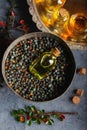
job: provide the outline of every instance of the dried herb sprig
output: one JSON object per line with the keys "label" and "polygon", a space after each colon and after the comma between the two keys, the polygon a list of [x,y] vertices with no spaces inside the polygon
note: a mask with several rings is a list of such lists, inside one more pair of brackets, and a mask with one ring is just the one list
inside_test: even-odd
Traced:
{"label": "dried herb sprig", "polygon": [[[29,25],[27,25],[24,19],[19,19],[21,20],[17,21],[17,15],[18,17],[16,10],[17,7],[18,9],[18,6],[14,0],[8,0],[9,4],[10,4],[10,8],[8,10],[7,15],[6,13],[7,18],[6,16],[6,21],[2,20],[4,19],[0,20],[0,37],[4,43],[5,41],[7,45],[8,44],[9,44],[14,40],[15,40],[11,35],[12,30],[18,30],[23,32],[23,34],[25,34],[29,32]],[[0,86],[2,86],[1,80],[0,81]],[[1,78],[1,74],[0,77]]]}
{"label": "dried herb sprig", "polygon": [[25,34],[28,33],[29,29],[29,25],[26,25],[25,20],[23,19],[18,20],[20,21],[15,20],[17,19],[17,14],[15,10],[18,6],[15,2],[15,1],[12,0],[8,0],[8,1],[10,5],[10,7],[7,14],[7,18],[6,21],[1,20],[0,23],[0,34],[2,37],[3,35],[5,39],[5,37],[8,38],[6,37],[11,38],[9,37],[10,35],[10,31],[16,29],[21,31]]}
{"label": "dried herb sprig", "polygon": [[[53,117],[61,121],[63,121],[65,119],[65,115],[64,117],[63,112],[54,112],[56,111],[52,112],[45,112],[45,110],[39,110],[34,106],[26,106],[25,109],[12,110],[11,113],[12,116],[18,121],[23,123],[26,122],[28,126],[29,125],[30,125],[34,122],[38,124],[44,123],[48,125],[50,125],[54,124],[54,120],[50,118]],[[73,112],[64,112],[64,114],[77,114],[79,113]]]}

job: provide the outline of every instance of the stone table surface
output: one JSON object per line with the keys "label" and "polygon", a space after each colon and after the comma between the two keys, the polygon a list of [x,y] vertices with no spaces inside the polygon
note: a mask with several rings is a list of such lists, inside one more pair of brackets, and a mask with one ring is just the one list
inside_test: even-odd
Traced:
{"label": "stone table surface", "polygon": [[[8,88],[4,82],[2,89],[1,87],[0,90],[0,130],[40,130],[87,130],[87,73],[85,76],[81,75],[75,74],[74,78],[69,88],[64,95],[61,96],[61,97],[51,101],[47,102],[43,102],[41,103],[33,102],[22,99],[13,93],[13,91]],[[39,109],[43,109],[47,111],[60,111],[64,112],[68,111],[69,112],[77,112],[80,114],[76,115],[66,115],[66,119],[62,122],[58,120],[54,119],[55,123],[51,126],[50,126],[43,124],[39,125],[35,124],[30,125],[32,126],[28,126],[25,124],[19,123],[15,121],[13,117],[10,115],[10,111],[13,109],[24,108],[25,106],[26,105],[34,105]],[[22,0],[16,0],[16,2],[20,5],[19,10],[18,9],[21,18],[23,17],[26,21],[27,23],[28,21],[31,27],[31,32],[37,31],[38,30],[33,22],[32,23],[31,17],[28,12],[28,7],[26,1]],[[82,67],[86,67],[87,69],[87,50],[72,50],[73,53],[75,58],[76,64],[76,68]],[[81,98],[81,100],[80,104],[76,105],[75,105],[71,102],[71,98],[75,95],[74,90],[78,89],[79,88],[85,89],[84,90],[84,94]],[[6,13],[10,6],[7,0],[0,0],[0,17],[4,16],[5,17]],[[15,37],[19,37],[21,35],[18,33],[14,33],[15,35]],[[0,38],[0,45],[1,47],[1,44],[7,45],[5,43],[4,44]],[[0,53],[1,51],[3,52],[2,48],[0,47]],[[1,56],[3,56],[2,54]],[[25,12],[27,13],[24,13]]]}

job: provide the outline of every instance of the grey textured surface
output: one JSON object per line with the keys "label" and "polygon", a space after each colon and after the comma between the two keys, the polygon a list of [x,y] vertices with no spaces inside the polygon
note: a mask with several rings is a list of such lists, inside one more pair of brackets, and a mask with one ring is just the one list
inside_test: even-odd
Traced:
{"label": "grey textured surface", "polygon": [[[38,103],[24,100],[19,97],[16,95],[15,95],[4,83],[2,88],[0,88],[0,130],[37,130],[74,130],[87,130],[87,74],[84,76],[76,74],[75,74],[74,78],[69,88],[66,93],[62,96],[61,97],[49,102]],[[77,112],[78,110],[79,115],[67,115],[65,120],[62,122],[55,120],[54,124],[52,126],[48,126],[44,124],[40,125],[34,124],[30,126],[25,125],[27,124],[22,124],[15,121],[13,117],[10,115],[10,111],[13,109],[23,108],[26,105],[34,105],[39,109],[44,109],[47,111],[61,111],[65,112],[67,111],[71,112],[73,111]],[[73,50],[73,52],[75,59],[76,63],[76,67],[86,67],[87,69],[87,50],[83,51],[79,50]],[[76,105],[74,105],[71,101],[72,96],[74,96],[75,95],[74,90],[78,88],[81,88],[85,90],[84,94],[81,98],[81,100],[80,104]],[[9,8],[9,4],[5,1],[7,0],[0,0],[0,8],[3,6],[4,6],[4,8],[0,9],[0,15],[0,16],[5,13],[7,8]],[[23,1],[25,0],[21,0]],[[3,9],[5,8],[5,10]]]}
{"label": "grey textured surface", "polygon": [[[52,129],[59,130],[87,130],[87,75],[83,76],[75,74],[74,80],[73,80],[71,85],[70,86],[70,87],[64,95],[57,99],[49,102],[39,103],[37,103],[26,101],[17,96],[5,85],[4,86],[4,87],[0,89],[0,130],[29,130],[27,129],[36,130],[54,130]],[[34,124],[30,126],[30,127],[24,124],[19,123],[15,121],[13,117],[10,116],[10,111],[13,109],[22,108],[26,105],[34,105],[38,108],[40,109],[44,109],[47,111],[54,111],[52,110],[59,111],[70,111],[70,112],[74,111],[78,111],[79,113],[79,115],[78,116],[74,115],[67,115],[65,120],[66,121],[62,122],[55,120],[55,121],[54,125],[50,126],[48,126],[44,124],[40,125]],[[73,51],[75,58],[76,62],[76,66],[79,67],[83,67],[81,66],[87,67],[87,51],[83,51],[75,50]],[[74,90],[78,88],[81,88],[85,90],[83,97],[81,97],[81,101],[79,105],[75,105],[71,102],[70,98],[74,95]]]}

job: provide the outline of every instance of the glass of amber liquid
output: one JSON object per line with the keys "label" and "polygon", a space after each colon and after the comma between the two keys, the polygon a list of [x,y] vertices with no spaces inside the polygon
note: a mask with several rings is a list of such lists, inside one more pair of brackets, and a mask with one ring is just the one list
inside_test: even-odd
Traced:
{"label": "glass of amber liquid", "polygon": [[40,17],[44,24],[51,32],[60,36],[65,40],[74,42],[75,44],[76,42],[83,43],[87,43],[87,6],[87,0],[35,0],[36,6]]}

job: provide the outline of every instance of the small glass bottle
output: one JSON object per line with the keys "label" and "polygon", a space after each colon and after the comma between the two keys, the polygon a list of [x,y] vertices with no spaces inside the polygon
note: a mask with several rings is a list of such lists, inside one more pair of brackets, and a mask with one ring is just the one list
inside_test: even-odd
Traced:
{"label": "small glass bottle", "polygon": [[45,78],[47,74],[55,68],[56,64],[57,58],[60,54],[60,50],[59,52],[58,48],[54,47],[56,48],[52,48],[51,51],[42,53],[41,55],[30,64],[29,69],[32,74],[40,80],[44,78],[44,76]]}
{"label": "small glass bottle", "polygon": [[66,29],[67,39],[66,40],[69,38],[69,40],[73,41],[74,42],[78,42],[76,41],[80,42],[84,42],[86,39],[87,24],[87,17],[84,17],[86,16],[82,13],[78,13],[74,14],[71,16],[69,21],[66,27]]}
{"label": "small glass bottle", "polygon": [[51,25],[53,25],[54,21],[55,21],[57,16],[56,17],[56,13],[54,16],[54,12],[55,13],[65,4],[66,0],[35,0],[37,9],[41,19],[46,26],[49,27]]}
{"label": "small glass bottle", "polygon": [[67,24],[69,20],[70,16],[69,17],[69,12],[64,8],[60,8],[55,14],[54,12],[54,17],[56,17],[56,19],[53,24],[54,25],[52,25],[48,28],[53,32],[61,36],[65,31],[65,27]]}
{"label": "small glass bottle", "polygon": [[71,31],[73,31],[73,33],[78,34],[84,32],[87,28],[87,18],[83,15],[85,14],[80,13],[76,13],[78,14],[75,14],[71,16],[69,26]]}

